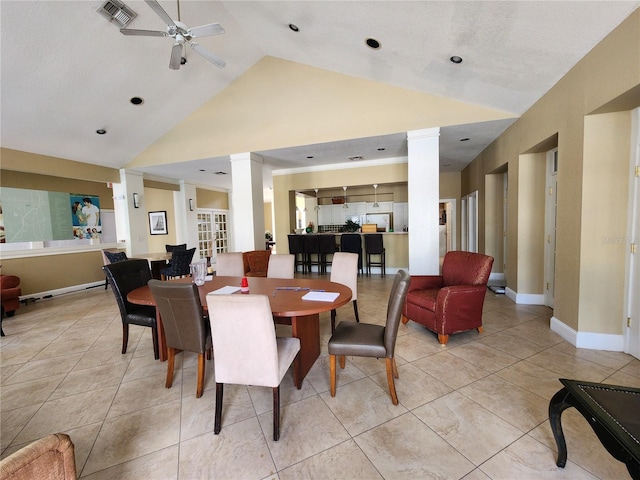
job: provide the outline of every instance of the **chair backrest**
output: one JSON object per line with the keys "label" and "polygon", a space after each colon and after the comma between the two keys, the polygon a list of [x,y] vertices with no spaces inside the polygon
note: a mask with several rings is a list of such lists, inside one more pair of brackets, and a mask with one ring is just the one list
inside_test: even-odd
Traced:
{"label": "chair backrest", "polygon": [[121,316],[125,319],[126,315],[130,312],[132,308],[136,308],[133,304],[129,303],[126,298],[129,292],[139,287],[146,285],[152,277],[148,261],[144,259],[132,259],[124,261],[102,266],[108,278],[120,309]]}
{"label": "chair backrest", "polygon": [[67,434],[56,433],[48,435],[29,444],[0,461],[0,477],[4,480],[35,479],[66,480],[77,479],[74,449],[74,445]]}
{"label": "chair backrest", "polygon": [[220,295],[208,294],[207,301],[215,361],[214,363],[216,383],[225,383],[277,387],[280,381],[278,354],[274,323],[268,297],[264,295]]}
{"label": "chair backrest", "polygon": [[365,234],[364,236],[365,248],[366,252],[370,254],[382,254],[384,249],[383,238],[383,234]]}
{"label": "chair backrest", "polygon": [[207,330],[197,286],[192,283],[180,283],[161,281],[153,279],[148,284],[156,302],[156,307],[159,311],[161,316],[168,347],[204,354],[207,335]]}
{"label": "chair backrest", "polygon": [[317,234],[305,234],[303,236],[304,252],[308,254],[316,254],[320,252],[319,239]]}
{"label": "chair backrest", "polygon": [[289,234],[288,236],[289,254],[302,254],[304,251],[304,240],[302,235],[293,234]]}
{"label": "chair backrest", "polygon": [[267,277],[274,278],[293,279],[294,275],[295,255],[291,254],[272,254],[269,258]]}
{"label": "chair backrest", "polygon": [[172,253],[171,263],[172,273],[173,276],[190,275],[190,265],[194,256],[196,248],[195,247],[187,250],[174,250]]}
{"label": "chair backrest", "polygon": [[362,239],[360,234],[354,234],[344,233],[341,235],[340,250],[341,252],[362,253]]}
{"label": "chair backrest", "polygon": [[390,293],[387,309],[387,315],[384,340],[387,357],[391,358],[394,354],[395,345],[401,316],[408,290],[410,281],[410,276],[405,270],[399,270],[396,274]]}
{"label": "chair backrest", "polygon": [[494,259],[490,256],[477,253],[462,251],[451,251],[446,253],[443,263],[442,270],[443,286],[464,285],[486,285],[490,275]]}
{"label": "chair backrest", "polygon": [[335,253],[336,251],[335,236],[332,234],[321,234],[323,235],[318,235],[319,239],[319,245],[320,253],[329,254]]}
{"label": "chair backrest", "polygon": [[103,265],[107,265],[112,263],[116,263],[121,261],[128,260],[128,258],[125,252],[114,249],[108,249],[110,250],[103,249],[101,251],[103,259]]}
{"label": "chair backrest", "polygon": [[336,252],[333,257],[333,261],[331,267],[330,281],[342,284],[348,286],[352,292],[352,300],[357,300],[358,257],[358,254],[345,252]]}
{"label": "chair backrest", "polygon": [[187,250],[187,245],[185,242],[184,244],[180,244],[174,245],[166,244],[165,246],[166,252],[180,251],[184,251]]}
{"label": "chair backrest", "polygon": [[216,276],[227,276],[242,277],[244,274],[244,266],[242,252],[232,252],[230,253],[218,253],[216,257]]}

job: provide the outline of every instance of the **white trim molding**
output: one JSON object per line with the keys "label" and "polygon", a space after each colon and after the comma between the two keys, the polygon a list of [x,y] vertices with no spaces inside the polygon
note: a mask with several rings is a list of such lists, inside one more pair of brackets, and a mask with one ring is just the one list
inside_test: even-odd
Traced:
{"label": "white trim molding", "polygon": [[555,317],[552,317],[550,323],[550,329],[577,348],[611,351],[623,351],[623,347],[624,339],[623,335],[597,333],[591,332],[578,332],[573,329],[562,322]]}

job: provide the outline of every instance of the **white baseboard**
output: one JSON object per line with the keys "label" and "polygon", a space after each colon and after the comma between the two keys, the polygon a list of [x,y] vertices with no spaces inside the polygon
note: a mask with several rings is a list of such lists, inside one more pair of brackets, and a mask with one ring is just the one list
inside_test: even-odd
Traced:
{"label": "white baseboard", "polygon": [[57,289],[25,295],[20,296],[20,301],[29,301],[42,299],[49,298],[61,295],[66,294],[84,291],[89,288],[92,288],[100,286],[104,287],[106,281],[102,280],[103,281],[94,282]]}
{"label": "white baseboard", "polygon": [[518,293],[511,289],[507,287],[505,290],[505,295],[517,304],[536,305],[544,305],[544,294],[526,294]]}
{"label": "white baseboard", "polygon": [[623,351],[624,341],[623,335],[607,334],[588,332],[578,332],[573,329],[562,322],[555,317],[551,317],[550,329],[577,348],[612,351]]}

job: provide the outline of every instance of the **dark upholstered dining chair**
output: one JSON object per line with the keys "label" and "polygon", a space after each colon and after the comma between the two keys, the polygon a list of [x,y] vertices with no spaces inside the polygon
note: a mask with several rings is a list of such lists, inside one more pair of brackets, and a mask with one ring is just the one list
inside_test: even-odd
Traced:
{"label": "dark upholstered dining chair", "polygon": [[[101,251],[103,262],[103,266],[108,264],[115,263],[129,259],[124,251],[120,251],[116,249],[102,249]],[[108,279],[105,274],[105,291],[108,286]]]}
{"label": "dark upholstered dining chair", "polygon": [[161,275],[165,278],[169,278],[187,276],[190,274],[190,265],[195,253],[196,247],[186,250],[176,250],[172,251],[172,257],[170,263],[170,265],[160,270]]}
{"label": "dark upholstered dining chair", "polygon": [[401,315],[409,284],[409,275],[403,270],[399,270],[395,277],[388,301],[386,322],[384,326],[372,324],[343,321],[338,324],[328,343],[328,350],[330,358],[330,390],[332,398],[336,393],[336,356],[340,357],[340,367],[345,368],[345,355],[366,357],[385,358],[388,384],[391,397],[394,405],[398,404],[394,380],[398,375],[394,352]]}
{"label": "dark upholstered dining chair", "polygon": [[155,307],[131,304],[127,299],[128,293],[137,288],[146,285],[152,277],[147,259],[132,259],[124,261],[105,265],[103,269],[110,283],[119,307],[123,325],[123,335],[122,354],[125,354],[127,349],[130,324],[148,327],[152,329],[153,346],[155,359],[159,359],[159,351],[157,331],[156,311]]}
{"label": "dark upholstered dining chair", "polygon": [[340,251],[343,252],[358,253],[358,261],[357,265],[359,274],[363,271],[362,252],[363,254],[362,245],[362,238],[360,234],[356,233],[342,233],[340,241]]}
{"label": "dark upholstered dining chair", "polygon": [[482,330],[482,311],[487,288],[487,282],[492,269],[493,257],[481,254],[463,251],[451,251],[446,253],[442,267],[442,275],[412,275],[402,320],[406,324],[410,319],[438,334],[438,340],[441,345],[446,345],[450,334],[476,329],[480,334]]}
{"label": "dark upholstered dining chair", "polygon": [[[376,233],[378,234],[365,234],[364,236],[367,274],[367,276],[371,276],[371,266],[379,266],[381,269],[381,276],[385,276],[386,264],[386,257],[382,234]],[[379,261],[375,261],[371,256],[378,256]]]}
{"label": "dark upholstered dining chair", "polygon": [[205,375],[205,356],[211,360],[211,338],[208,319],[204,314],[198,292],[198,287],[193,283],[183,283],[165,282],[158,280],[150,280],[148,284],[154,298],[161,317],[166,339],[167,351],[167,367],[166,388],[171,388],[173,380],[176,353],[183,351],[198,353],[198,370],[197,375],[196,398],[200,398],[203,394]]}
{"label": "dark upholstered dining chair", "polygon": [[298,265],[302,266],[302,273],[306,273],[306,268],[304,248],[304,240],[302,235],[292,234],[288,234],[288,241],[289,253],[295,255],[294,269],[296,273],[298,270]]}
{"label": "dark upholstered dining chair", "polygon": [[214,434],[219,434],[221,428],[224,384],[252,385],[272,388],[273,400],[273,441],[279,440],[280,406],[280,383],[300,350],[300,339],[292,337],[277,338],[268,296],[262,295],[218,295],[209,293],[207,299],[215,359],[214,363],[216,386],[216,398],[214,428]]}

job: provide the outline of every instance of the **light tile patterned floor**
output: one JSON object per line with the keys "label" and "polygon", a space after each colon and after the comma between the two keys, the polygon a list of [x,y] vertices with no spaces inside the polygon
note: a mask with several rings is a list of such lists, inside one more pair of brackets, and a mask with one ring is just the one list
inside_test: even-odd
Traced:
{"label": "light tile patterned floor", "polygon": [[[195,399],[196,357],[190,354],[179,354],[172,389],[164,389],[166,364],[153,360],[150,328],[132,327],[127,355],[120,355],[122,326],[112,291],[98,288],[23,305],[14,318],[4,321],[6,336],[1,340],[0,389],[1,450],[3,458],[26,444],[52,432],[67,432],[74,441],[78,473],[85,479],[282,479],[406,479],[629,478],[625,467],[605,451],[584,419],[571,408],[563,414],[569,460],[565,469],[555,467],[555,444],[548,424],[547,411],[549,399],[560,387],[559,376],[640,387],[640,361],[626,354],[576,349],[549,330],[550,308],[516,305],[504,296],[487,292],[484,317],[485,333],[469,332],[451,336],[448,347],[439,347],[435,335],[416,324],[401,325],[397,345],[399,406],[393,406],[387,391],[384,360],[348,358],[346,370],[339,370],[336,398],[329,396],[329,370],[326,343],[330,336],[329,314],[321,315],[322,354],[298,391],[294,388],[290,371],[281,388],[281,438],[273,443],[270,389],[226,386],[222,434],[213,435],[215,387],[212,362],[208,362],[204,397]],[[384,323],[388,293],[394,276],[359,278],[358,303],[361,322]],[[354,318],[350,304],[338,310],[338,320]]]}

